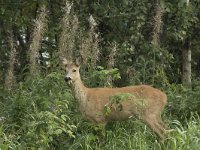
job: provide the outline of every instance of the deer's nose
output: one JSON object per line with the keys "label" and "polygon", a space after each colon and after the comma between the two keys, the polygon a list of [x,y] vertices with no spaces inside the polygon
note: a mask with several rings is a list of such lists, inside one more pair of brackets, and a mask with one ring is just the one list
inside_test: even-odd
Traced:
{"label": "deer's nose", "polygon": [[63,79],[67,82],[71,80],[71,78],[70,77],[66,77]]}

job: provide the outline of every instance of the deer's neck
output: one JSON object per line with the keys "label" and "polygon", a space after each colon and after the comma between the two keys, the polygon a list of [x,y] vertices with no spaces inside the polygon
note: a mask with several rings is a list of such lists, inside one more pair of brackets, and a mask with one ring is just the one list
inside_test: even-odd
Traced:
{"label": "deer's neck", "polygon": [[82,82],[81,79],[79,79],[77,80],[72,83],[74,95],[76,99],[77,99],[79,103],[85,103],[86,101],[87,89]]}

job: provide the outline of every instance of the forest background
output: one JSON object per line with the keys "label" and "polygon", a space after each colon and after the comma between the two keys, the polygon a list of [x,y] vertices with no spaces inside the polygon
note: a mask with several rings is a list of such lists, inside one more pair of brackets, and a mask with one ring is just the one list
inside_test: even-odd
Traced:
{"label": "forest background", "polygon": [[[197,150],[200,145],[200,52],[200,0],[194,0],[117,0],[102,1],[98,0],[73,0],[69,1],[61,0],[0,0],[0,7],[0,113],[0,148],[4,150],[11,149],[110,149],[116,150],[125,149],[173,149],[190,149]],[[61,59],[65,58],[73,60],[80,56],[84,59],[81,68],[81,78],[88,87],[118,87],[130,85],[147,84],[160,89],[168,95],[168,104],[163,115],[165,122],[174,130],[168,138],[161,144],[157,138],[142,122],[135,119],[129,121],[112,123],[108,125],[104,137],[100,132],[98,127],[82,118],[77,109],[77,103],[72,95],[69,85],[64,82],[64,72]]]}

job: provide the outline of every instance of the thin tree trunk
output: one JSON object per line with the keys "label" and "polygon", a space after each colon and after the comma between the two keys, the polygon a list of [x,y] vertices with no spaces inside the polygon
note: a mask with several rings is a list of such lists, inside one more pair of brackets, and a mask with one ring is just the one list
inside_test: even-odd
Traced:
{"label": "thin tree trunk", "polygon": [[[191,51],[190,46],[191,46],[189,38],[187,37],[184,42],[182,52],[182,83],[185,87],[190,88],[191,88]],[[187,8],[189,5],[189,0],[187,0],[186,2]]]}
{"label": "thin tree trunk", "polygon": [[188,38],[185,41],[182,51],[182,84],[187,87],[190,88],[191,86],[191,55],[190,42]]}
{"label": "thin tree trunk", "polygon": [[196,71],[197,69],[198,78],[200,78],[200,59],[199,57],[197,64],[197,65],[196,69],[197,67]]}

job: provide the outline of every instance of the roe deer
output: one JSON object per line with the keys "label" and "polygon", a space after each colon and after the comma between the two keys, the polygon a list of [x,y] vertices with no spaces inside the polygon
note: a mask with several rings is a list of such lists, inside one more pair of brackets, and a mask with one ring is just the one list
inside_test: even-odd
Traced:
{"label": "roe deer", "polygon": [[[143,120],[161,139],[163,139],[165,130],[165,125],[161,119],[161,114],[167,102],[167,98],[166,94],[157,89],[147,85],[130,86],[118,88],[89,88],[85,87],[81,80],[79,71],[80,67],[80,59],[76,59],[76,63],[72,63],[72,62],[65,59],[63,63],[65,64],[66,73],[65,80],[71,82],[75,98],[78,100],[79,107],[79,111],[80,111],[82,115],[91,121],[100,124],[105,124],[110,121],[125,120],[135,116]],[[106,114],[105,110],[108,110]]]}

